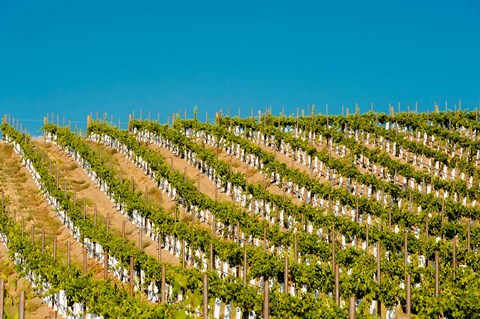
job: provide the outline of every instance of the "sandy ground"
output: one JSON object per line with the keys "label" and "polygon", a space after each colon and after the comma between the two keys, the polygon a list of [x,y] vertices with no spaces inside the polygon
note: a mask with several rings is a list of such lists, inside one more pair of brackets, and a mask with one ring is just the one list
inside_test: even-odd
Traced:
{"label": "sandy ground", "polygon": [[[90,146],[97,152],[102,148],[102,155],[108,163],[111,163],[113,169],[116,173],[117,177],[121,176],[125,178],[133,179],[134,185],[134,189],[142,192],[146,199],[145,193],[148,191],[148,204],[154,207],[162,206],[165,211],[169,211],[173,214],[172,210],[175,205],[175,201],[168,197],[166,193],[160,191],[157,186],[155,181],[150,177],[145,175],[141,169],[137,167],[134,163],[123,155],[108,147],[93,142],[89,142]],[[191,223],[192,219],[191,214],[187,213],[183,207],[179,206],[179,221],[187,223]],[[204,178],[200,180],[200,188],[206,190],[210,188],[211,192],[215,193],[213,183],[203,175]],[[210,220],[208,224],[195,219],[195,226],[210,230],[212,228],[211,224],[212,220]],[[180,160],[176,157],[173,161],[174,170]],[[195,170],[192,166],[188,166],[187,171],[191,172],[188,168]],[[216,196],[220,197],[220,191],[218,191]],[[204,185],[207,181],[212,185]],[[223,194],[224,198],[228,199],[230,198]],[[171,257],[179,259],[173,256]]]}
{"label": "sandy ground", "polygon": [[[54,170],[58,169],[59,173],[59,180],[63,182],[66,177],[67,183],[67,189],[76,191],[77,202],[85,202],[87,209],[87,217],[93,220],[94,216],[94,204],[97,209],[97,222],[105,225],[108,219],[109,230],[115,233],[119,236],[122,236],[122,227],[125,222],[125,234],[127,240],[138,245],[140,240],[140,231],[130,220],[117,211],[110,199],[97,187],[83,169],[71,158],[58,147],[52,144],[42,143],[38,143],[41,149],[48,152],[49,159],[53,161],[52,168]],[[158,245],[152,241],[148,236],[142,235],[142,249],[149,255],[155,258],[158,256]],[[174,264],[179,264],[178,258],[171,255],[168,250],[162,249],[162,261]]]}
{"label": "sandy ground", "polygon": [[[13,151],[11,147],[0,141],[0,185],[1,191],[5,196],[9,198],[10,203],[8,208],[10,212],[11,216],[15,215],[18,222],[23,217],[29,230],[32,223],[41,224],[47,226],[48,222],[53,222],[51,217],[49,221],[45,219],[51,212],[39,193],[27,169],[21,166],[20,158]],[[7,315],[12,316],[18,312],[19,293],[22,290],[26,291],[26,304],[27,318],[50,318],[51,308],[42,301],[31,288],[27,280],[19,276],[14,269],[13,263],[9,257],[4,245],[0,243],[0,277],[5,280],[6,295],[5,302],[5,310]],[[46,227],[46,231],[47,237],[53,237],[52,230],[57,229],[52,223],[52,227]],[[41,238],[37,235],[37,239]]]}

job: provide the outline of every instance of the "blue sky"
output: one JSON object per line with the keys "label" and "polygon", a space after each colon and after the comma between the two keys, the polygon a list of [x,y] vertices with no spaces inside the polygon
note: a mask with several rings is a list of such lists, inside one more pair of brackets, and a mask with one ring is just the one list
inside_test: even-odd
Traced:
{"label": "blue sky", "polygon": [[0,111],[21,119],[30,130],[38,129],[45,114],[53,112],[73,121],[83,121],[90,112],[111,115],[124,121],[132,110],[149,112],[156,118],[159,111],[164,122],[171,113],[186,109],[191,117],[194,104],[198,106],[200,116],[230,107],[235,115],[240,106],[243,117],[271,105],[275,114],[284,107],[288,113],[315,103],[317,111],[323,111],[327,102],[331,113],[340,113],[342,103],[352,111],[356,102],[366,112],[374,101],[376,110],[386,111],[389,103],[400,103],[403,110],[419,101],[420,110],[432,109],[435,101],[443,106],[446,100],[452,108],[461,98],[463,107],[476,108],[480,100],[480,3],[474,0],[416,1],[197,1],[42,1],[0,0]]}

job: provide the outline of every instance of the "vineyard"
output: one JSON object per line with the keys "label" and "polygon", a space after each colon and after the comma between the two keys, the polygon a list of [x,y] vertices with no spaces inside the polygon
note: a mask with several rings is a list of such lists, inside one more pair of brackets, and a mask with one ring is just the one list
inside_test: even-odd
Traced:
{"label": "vineyard", "polygon": [[274,116],[268,112],[249,118],[232,117],[218,113],[212,123],[173,116],[169,124],[130,116],[127,130],[112,121],[90,117],[84,133],[46,117],[41,138],[32,138],[9,115],[2,119],[0,153],[0,318],[231,318],[480,318],[480,223],[480,124],[477,111],[437,112],[421,113],[326,115]]}

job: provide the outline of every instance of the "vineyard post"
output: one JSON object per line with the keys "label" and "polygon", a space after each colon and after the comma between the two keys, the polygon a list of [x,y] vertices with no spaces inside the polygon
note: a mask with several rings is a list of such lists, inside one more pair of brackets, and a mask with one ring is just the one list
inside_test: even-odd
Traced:
{"label": "vineyard post", "polygon": [[212,271],[214,268],[214,257],[213,242],[210,242],[210,267],[209,267]]}
{"label": "vineyard post", "polygon": [[158,234],[157,243],[158,250],[158,254],[157,258],[158,262],[161,262],[162,258],[162,254],[161,241],[161,236],[162,235]]}
{"label": "vineyard post", "polygon": [[349,319],[356,319],[356,296],[351,296],[349,299]]}
{"label": "vineyard post", "polygon": [[[441,225],[443,225],[444,218],[445,208],[445,197],[442,197],[442,201],[441,214]],[[442,239],[443,237],[443,232],[442,234]]]}
{"label": "vineyard post", "polygon": [[439,295],[439,267],[440,269],[439,260],[439,250],[435,251],[435,297],[438,297]]}
{"label": "vineyard post", "polygon": [[237,245],[240,245],[240,225],[238,221],[237,224]]}
{"label": "vineyard post", "polygon": [[332,228],[332,236],[331,234],[332,240],[332,267],[335,267],[335,236],[335,226],[333,223]]}
{"label": "vineyard post", "polygon": [[106,280],[108,276],[108,262],[109,258],[108,251],[106,250],[104,250],[104,280]]}
{"label": "vineyard post", "polygon": [[457,280],[456,279],[456,247],[457,236],[456,235],[453,239],[453,281]]}
{"label": "vineyard post", "polygon": [[264,296],[263,315],[263,319],[268,319],[269,317],[269,282],[268,278],[265,278],[264,281]]}
{"label": "vineyard post", "polygon": [[284,260],[284,292],[287,293],[288,293],[288,256],[285,255]]}
{"label": "vineyard post", "polygon": [[134,292],[134,257],[132,256],[130,256],[130,261],[129,278],[129,290],[130,296],[133,296]]}
{"label": "vineyard post", "polygon": [[161,284],[161,290],[160,297],[162,305],[164,302],[165,304],[165,298],[166,280],[166,266],[164,265],[162,265],[162,269]]}
{"label": "vineyard post", "polygon": [[[377,283],[380,288],[381,282],[381,257],[380,259],[381,250],[380,243],[381,242],[377,241],[377,252],[376,256],[377,260]],[[379,318],[381,318],[381,301],[379,300],[377,300],[377,309]]]}
{"label": "vineyard post", "polygon": [[392,217],[391,210],[389,210],[388,215],[388,227],[389,231],[391,230],[392,222]]}
{"label": "vineyard post", "polygon": [[19,319],[25,319],[25,293],[22,289],[22,291],[20,291],[19,311]]}
{"label": "vineyard post", "polygon": [[203,317],[204,319],[208,319],[208,274],[206,273],[204,273],[203,284]]}
{"label": "vineyard post", "polygon": [[404,241],[404,259],[405,269],[408,265],[408,233],[406,229],[405,228]]}
{"label": "vineyard post", "polygon": [[340,299],[339,282],[339,265],[337,264],[336,263],[334,268],[335,282],[335,302],[337,306],[340,306]]}
{"label": "vineyard post", "polygon": [[4,318],[4,279],[2,278],[0,278],[0,318]]}
{"label": "vineyard post", "polygon": [[212,228],[213,237],[217,236],[216,235],[216,219],[215,215],[213,215]]}
{"label": "vineyard post", "polygon": [[407,274],[406,277],[406,313],[408,318],[410,318],[411,310],[411,278],[410,274]]}

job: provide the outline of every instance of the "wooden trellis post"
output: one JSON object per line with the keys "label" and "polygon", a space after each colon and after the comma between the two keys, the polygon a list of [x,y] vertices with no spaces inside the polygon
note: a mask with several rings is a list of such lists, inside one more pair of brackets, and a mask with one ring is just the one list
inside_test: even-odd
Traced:
{"label": "wooden trellis post", "polygon": [[210,242],[210,267],[209,267],[212,271],[214,268],[214,257],[213,242]]}
{"label": "wooden trellis post", "polygon": [[264,319],[268,319],[269,317],[269,282],[268,278],[265,278],[264,281],[264,298],[263,313],[263,317]]}
{"label": "wooden trellis post", "polygon": [[351,296],[349,299],[349,319],[356,319],[356,296]]}
{"label": "wooden trellis post", "polygon": [[453,248],[452,246],[453,254],[453,279],[455,282],[456,278],[456,245],[457,237],[456,235],[453,239]]}
{"label": "wooden trellis post", "polygon": [[0,318],[4,318],[4,289],[5,291],[4,283],[4,279],[2,278],[0,278]]}
{"label": "wooden trellis post", "polygon": [[208,319],[208,277],[207,273],[204,273],[203,284],[203,317],[204,319]]}
{"label": "wooden trellis post", "polygon": [[158,234],[157,242],[158,254],[157,258],[158,262],[161,262],[162,258],[162,254],[161,239],[161,234]]}
{"label": "wooden trellis post", "polygon": [[410,274],[407,273],[406,276],[406,311],[407,317],[410,317],[411,311],[411,278]]}
{"label": "wooden trellis post", "polygon": [[435,251],[435,297],[438,297],[439,295],[439,267],[440,269],[439,260],[439,252],[437,251]]}
{"label": "wooden trellis post", "polygon": [[25,293],[24,291],[20,291],[19,309],[19,319],[25,319]]}
{"label": "wooden trellis post", "polygon": [[331,234],[332,240],[332,268],[335,268],[336,263],[335,260],[335,226],[333,223],[332,228],[332,236]]}
{"label": "wooden trellis post", "polygon": [[339,276],[339,265],[337,264],[336,263],[334,268],[335,280],[335,302],[337,306],[340,306],[340,294],[339,287],[340,289]]}
{"label": "wooden trellis post", "polygon": [[407,230],[405,230],[404,239],[404,262],[406,268],[408,265],[408,234]]}
{"label": "wooden trellis post", "polygon": [[[376,256],[377,260],[377,283],[380,288],[381,282],[381,256],[380,258],[381,251],[380,242],[377,242],[377,252]],[[381,301],[379,300],[377,300],[377,309],[379,318],[381,318]]]}
{"label": "wooden trellis post", "polygon": [[109,255],[107,250],[105,250],[104,253],[104,280],[106,280],[108,276],[108,265]]}
{"label": "wooden trellis post", "polygon": [[160,297],[161,303],[165,303],[165,299],[166,281],[166,266],[164,265],[162,265],[162,269],[161,284],[161,290]]}

